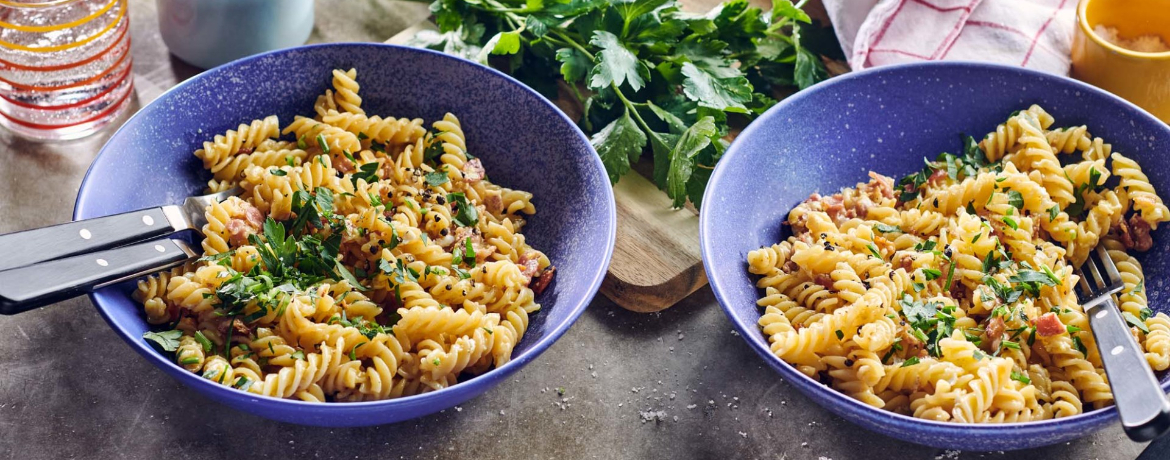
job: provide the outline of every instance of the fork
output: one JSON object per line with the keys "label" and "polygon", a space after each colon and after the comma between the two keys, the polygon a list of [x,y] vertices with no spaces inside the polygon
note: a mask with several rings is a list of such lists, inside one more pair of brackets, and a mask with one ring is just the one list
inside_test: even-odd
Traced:
{"label": "fork", "polygon": [[[15,233],[0,236],[0,314],[16,314],[91,291],[112,284],[176,266],[200,254],[180,239],[171,238],[154,241],[140,241],[188,229],[199,231],[206,222],[203,210],[210,204],[240,193],[241,189],[235,188],[224,192],[187,198],[182,205],[168,205]],[[109,249],[127,243],[133,244]]]}
{"label": "fork", "polygon": [[1148,365],[1138,345],[1122,317],[1119,309],[1113,299],[1113,294],[1120,292],[1124,286],[1119,272],[1103,246],[1097,246],[1089,258],[1077,272],[1080,278],[1077,295],[1089,320],[1125,432],[1134,441],[1148,441],[1162,435],[1170,426],[1170,404]]}
{"label": "fork", "polygon": [[78,254],[92,252],[188,229],[199,230],[206,222],[204,211],[208,205],[242,193],[242,189],[236,187],[219,193],[187,197],[182,205],[167,205],[108,216],[0,235],[0,271]]}

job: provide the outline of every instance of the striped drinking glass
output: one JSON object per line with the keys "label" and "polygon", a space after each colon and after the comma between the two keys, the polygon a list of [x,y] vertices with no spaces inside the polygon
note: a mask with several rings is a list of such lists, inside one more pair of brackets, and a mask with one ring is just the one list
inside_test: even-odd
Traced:
{"label": "striped drinking glass", "polygon": [[76,139],[93,133],[115,120],[130,104],[132,89],[128,0],[0,0],[0,125],[27,137],[50,140]]}

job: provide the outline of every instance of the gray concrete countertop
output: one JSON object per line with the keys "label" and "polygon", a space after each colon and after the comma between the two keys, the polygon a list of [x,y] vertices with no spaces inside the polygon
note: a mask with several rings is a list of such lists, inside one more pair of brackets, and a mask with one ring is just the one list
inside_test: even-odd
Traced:
{"label": "gray concrete countertop", "polygon": [[[174,381],[135,354],[106,325],[87,298],[79,298],[13,317],[0,317],[0,459],[117,458],[197,459],[220,458],[428,458],[461,459],[580,458],[625,459],[630,458],[897,459],[974,458],[1134,459],[1145,446],[1128,441],[1118,425],[1081,440],[1037,450],[1001,453],[947,452],[902,442],[869,432],[834,416],[786,384],[736,334],[706,287],[667,312],[647,315],[629,313],[599,295],[565,337],[513,378],[460,407],[420,419],[393,425],[354,429],[326,429],[271,422],[210,401]],[[0,234],[68,221],[83,173],[112,129],[80,141],[47,145],[19,139],[0,129]],[[312,41],[382,41],[427,15],[426,4],[383,0],[320,0]],[[154,1],[131,0],[134,66],[139,106],[198,71],[170,56],[159,39]]]}

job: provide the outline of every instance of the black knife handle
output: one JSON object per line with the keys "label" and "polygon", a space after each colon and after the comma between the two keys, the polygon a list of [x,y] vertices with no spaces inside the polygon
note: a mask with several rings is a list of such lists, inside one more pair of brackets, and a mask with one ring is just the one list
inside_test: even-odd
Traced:
{"label": "black knife handle", "polygon": [[185,243],[178,240],[166,239],[139,243],[128,246],[55,260],[8,270],[0,271],[0,314],[10,315],[26,311],[89,292],[99,285],[134,275],[139,275],[175,266],[195,255]]}

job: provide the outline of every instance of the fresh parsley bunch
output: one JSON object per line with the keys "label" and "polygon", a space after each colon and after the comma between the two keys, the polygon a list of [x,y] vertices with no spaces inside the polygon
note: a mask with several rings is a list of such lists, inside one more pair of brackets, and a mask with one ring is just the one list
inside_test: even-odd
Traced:
{"label": "fresh parsley bunch", "polygon": [[697,208],[713,167],[727,147],[728,119],[737,116],[750,120],[777,102],[769,95],[776,87],[806,88],[829,76],[818,55],[840,56],[840,51],[830,31],[812,25],[809,16],[790,0],[774,0],[770,12],[749,6],[747,0],[731,0],[704,15],[684,13],[676,0],[435,0],[430,8],[441,31],[421,32],[411,43],[487,63],[504,70],[553,100],[561,94],[576,100],[584,110],[578,124],[591,136],[591,142],[603,161],[611,181],[616,182],[648,148],[653,154],[654,181],[681,207],[689,198]]}

